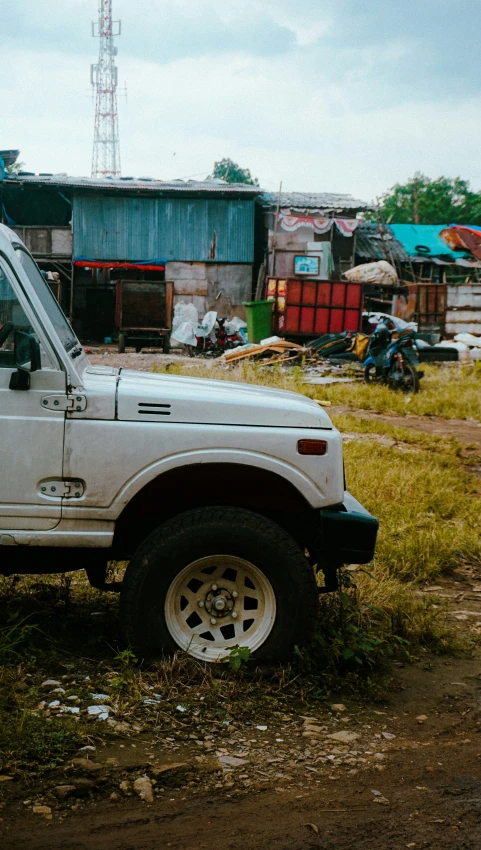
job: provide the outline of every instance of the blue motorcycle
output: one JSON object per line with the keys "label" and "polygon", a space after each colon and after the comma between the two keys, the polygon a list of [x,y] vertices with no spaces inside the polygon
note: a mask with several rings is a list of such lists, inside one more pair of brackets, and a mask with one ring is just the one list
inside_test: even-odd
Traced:
{"label": "blue motorcycle", "polygon": [[400,389],[405,392],[416,393],[420,390],[420,379],[425,374],[417,368],[419,362],[413,330],[397,332],[394,338],[395,326],[388,322],[380,322],[371,336],[364,365],[364,379],[367,384],[380,383],[388,386],[392,389]]}

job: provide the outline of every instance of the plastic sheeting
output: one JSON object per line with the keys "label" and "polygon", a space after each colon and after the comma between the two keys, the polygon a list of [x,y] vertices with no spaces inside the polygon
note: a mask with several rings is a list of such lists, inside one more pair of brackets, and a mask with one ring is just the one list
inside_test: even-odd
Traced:
{"label": "plastic sheeting", "polygon": [[454,335],[454,340],[459,343],[463,343],[467,346],[477,348],[481,348],[481,337],[476,336],[470,333],[464,332]]}
{"label": "plastic sheeting", "polygon": [[[217,311],[209,311],[204,317],[200,325],[197,320],[192,321],[193,317],[193,313],[190,314],[192,317],[181,323],[178,327],[174,327],[171,333],[171,338],[185,345],[197,346],[197,338],[206,338],[210,336],[215,340],[215,332],[214,330],[217,318]],[[184,317],[188,314],[188,309],[183,310]],[[183,305],[184,308],[193,307],[193,305]],[[195,313],[198,313],[194,306]],[[177,314],[180,315],[180,310]]]}
{"label": "plastic sheeting", "polygon": [[198,323],[198,311],[192,303],[186,303],[182,301],[174,305],[174,313],[172,325],[173,331],[180,327],[183,323],[188,322],[194,323],[196,326]]}
{"label": "plastic sheeting", "polygon": [[392,265],[386,261],[381,260],[376,262],[359,265],[345,272],[345,277],[351,281],[381,285],[397,285],[399,281],[396,271]]}
{"label": "plastic sheeting", "polygon": [[380,312],[363,312],[363,317],[367,318],[371,324],[378,324],[388,319],[394,326],[396,330],[404,330],[408,329],[416,331],[418,330],[418,324],[414,322],[408,322],[398,317],[388,314]]}

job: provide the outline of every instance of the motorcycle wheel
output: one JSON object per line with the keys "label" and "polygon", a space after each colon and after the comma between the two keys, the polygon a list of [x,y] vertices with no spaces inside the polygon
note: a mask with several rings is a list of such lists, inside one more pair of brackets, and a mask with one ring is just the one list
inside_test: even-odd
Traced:
{"label": "motorcycle wheel", "polygon": [[404,378],[403,391],[407,393],[410,392],[415,393],[419,392],[420,386],[420,381],[419,374],[414,365],[403,359],[403,368]]}
{"label": "motorcycle wheel", "polygon": [[368,384],[372,384],[376,382],[376,369],[375,364],[371,363],[364,368],[364,381]]}

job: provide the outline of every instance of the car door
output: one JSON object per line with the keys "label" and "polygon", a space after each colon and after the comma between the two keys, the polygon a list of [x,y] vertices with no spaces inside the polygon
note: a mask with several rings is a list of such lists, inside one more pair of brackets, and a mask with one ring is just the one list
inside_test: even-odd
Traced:
{"label": "car door", "polygon": [[64,372],[51,363],[41,347],[41,368],[30,374],[30,389],[20,390],[10,388],[11,377],[15,372],[13,342],[15,330],[37,334],[34,316],[8,264],[0,257],[0,523],[0,538],[9,530],[32,530],[39,531],[52,529],[60,522],[63,490],[62,473],[66,397],[66,378]]}

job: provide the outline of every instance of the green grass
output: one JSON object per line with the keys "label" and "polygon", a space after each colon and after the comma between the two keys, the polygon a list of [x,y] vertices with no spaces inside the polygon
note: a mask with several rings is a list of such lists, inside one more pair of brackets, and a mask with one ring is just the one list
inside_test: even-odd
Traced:
{"label": "green grass", "polygon": [[3,709],[0,714],[0,752],[2,760],[9,769],[46,772],[60,766],[68,756],[74,755],[83,741],[71,721],[59,720],[35,715],[27,705],[27,701],[23,698],[18,706],[8,706],[2,699]]}
{"label": "green grass", "polygon": [[422,364],[421,368],[425,374],[421,381],[421,389],[419,393],[411,395],[393,391],[386,386],[368,385],[361,381],[357,381],[351,384],[341,384],[318,388],[323,391],[317,396],[329,400],[335,405],[345,405],[354,410],[369,410],[394,414],[398,416],[412,415],[429,416],[439,416],[444,418],[481,420],[481,363],[476,361],[468,364],[455,363],[437,366]]}
{"label": "green grass", "polygon": [[374,565],[392,576],[411,581],[430,581],[439,575],[453,569],[461,562],[481,563],[481,541],[478,524],[481,511],[481,488],[479,479],[460,464],[457,442],[415,433],[402,434],[404,441],[399,440],[400,432],[409,430],[385,428],[384,435],[389,435],[389,430],[397,434],[398,441],[391,446],[381,445],[372,440],[360,439],[349,442],[345,447],[346,476],[349,489],[380,521],[380,532]]}
{"label": "green grass", "polygon": [[344,405],[354,410],[367,410],[404,416],[408,414],[424,416],[439,416],[445,418],[481,420],[481,362],[453,363],[441,365],[421,364],[425,375],[421,381],[421,392],[410,396],[381,385],[367,385],[361,380],[359,371],[355,365],[350,365],[351,373],[357,379],[350,383],[317,386],[306,384],[301,368],[282,369],[278,366],[267,367],[259,363],[243,363],[226,367],[220,360],[209,363],[195,361],[191,364],[175,363],[165,368],[156,367],[153,371],[251,383],[299,392],[313,399],[328,400],[334,405]]}

